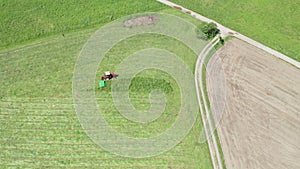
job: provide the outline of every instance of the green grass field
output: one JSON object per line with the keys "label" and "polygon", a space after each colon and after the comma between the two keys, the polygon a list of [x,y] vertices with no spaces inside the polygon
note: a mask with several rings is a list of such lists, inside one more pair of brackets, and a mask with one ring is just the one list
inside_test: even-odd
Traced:
{"label": "green grass field", "polygon": [[[6,10],[1,10],[1,15],[9,18],[15,22],[0,21],[7,32],[1,32],[1,47],[3,48],[0,52],[0,81],[2,85],[0,89],[0,129],[1,133],[0,144],[0,166],[4,168],[8,167],[13,168],[100,168],[212,168],[207,144],[198,144],[198,138],[202,125],[199,115],[194,126],[186,138],[179,144],[171,150],[161,155],[149,158],[135,159],[118,156],[103,150],[88,137],[82,128],[75,113],[72,96],[72,79],[75,63],[81,49],[89,37],[101,26],[109,21],[130,13],[146,11],[159,11],[178,15],[196,24],[202,24],[173,9],[167,9],[153,1],[113,1],[100,6],[95,2],[91,2],[88,7],[84,5],[68,10],[63,9],[81,1],[66,1],[62,4],[39,1],[6,2],[2,1],[0,6]],[[134,123],[123,118],[117,111],[113,105],[108,83],[106,88],[100,89],[95,85],[98,107],[107,109],[104,113],[105,118],[112,127],[122,133],[136,137],[149,137],[162,132],[172,124],[176,118],[179,107],[179,100],[180,96],[179,89],[174,79],[170,76],[157,70],[148,69],[140,73],[134,78],[130,87],[130,95],[133,105],[141,111],[149,108],[148,94],[153,89],[160,88],[165,92],[168,100],[166,109],[160,118],[153,122],[143,125]],[[108,69],[113,71],[120,62],[119,58],[124,58],[138,50],[147,47],[160,47],[181,56],[190,68],[194,71],[196,56],[187,46],[172,38],[160,35],[145,34],[129,38],[120,42],[109,51],[99,66],[98,76]],[[42,13],[46,21],[40,24],[27,25],[29,21],[22,20],[23,16],[22,10],[28,10],[28,15],[34,18]],[[50,11],[57,10],[66,18],[56,23],[57,17]],[[84,16],[90,16],[91,20],[84,25],[81,21],[80,12]],[[9,29],[8,23],[18,25]],[[48,27],[46,23],[53,23],[54,28]],[[113,18],[105,19],[106,15],[113,15]],[[116,10],[111,10],[118,5],[122,6]],[[42,33],[38,34],[39,29],[45,29]],[[64,30],[61,25],[69,25]],[[96,11],[103,9],[104,13]],[[44,8],[49,9],[45,13]],[[100,77],[95,77],[97,81]]]}
{"label": "green grass field", "polygon": [[4,49],[5,47],[12,46],[25,42],[31,41],[35,39],[51,35],[64,34],[72,31],[97,27],[116,19],[126,15],[148,11],[146,12],[158,11],[166,8],[166,7],[154,1],[148,0],[135,1],[133,0],[115,0],[111,1],[103,0],[94,0],[90,1],[80,0],[66,0],[62,1],[56,0],[52,1],[38,0],[28,0],[24,1],[16,0],[12,0],[8,1],[4,0],[0,0],[0,49]]}
{"label": "green grass field", "polygon": [[266,1],[256,0],[229,0],[225,1],[221,0],[209,0],[211,1],[203,0],[172,0],[172,1],[212,19],[224,25],[266,45],[285,54],[290,57],[300,62],[300,47],[299,43],[300,31],[299,33],[300,24],[299,20],[300,16],[300,5],[299,1],[295,1],[289,0],[285,1],[279,0]]}

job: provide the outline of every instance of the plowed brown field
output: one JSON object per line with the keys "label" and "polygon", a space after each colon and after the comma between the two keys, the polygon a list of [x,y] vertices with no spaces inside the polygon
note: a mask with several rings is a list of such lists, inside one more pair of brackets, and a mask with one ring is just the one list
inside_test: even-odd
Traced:
{"label": "plowed brown field", "polygon": [[[276,169],[300,169],[300,70],[269,54],[255,47],[237,39],[232,39],[219,49],[209,62],[207,72],[207,86],[212,109],[217,111],[220,106],[218,99],[212,99],[213,95],[217,96],[216,91],[220,91],[220,85],[216,84],[222,75],[221,67],[223,67],[225,76],[226,104],[223,116],[217,129],[226,165],[228,169],[259,169],[263,168]],[[221,62],[217,62],[217,57],[221,58]]]}

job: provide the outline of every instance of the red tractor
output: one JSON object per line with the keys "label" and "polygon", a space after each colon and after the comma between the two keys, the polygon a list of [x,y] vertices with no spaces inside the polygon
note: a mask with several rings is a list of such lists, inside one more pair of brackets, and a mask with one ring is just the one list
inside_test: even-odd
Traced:
{"label": "red tractor", "polygon": [[111,71],[106,71],[104,75],[104,76],[101,77],[101,80],[110,80],[114,78],[117,78],[118,76],[118,74],[112,73],[109,72]]}

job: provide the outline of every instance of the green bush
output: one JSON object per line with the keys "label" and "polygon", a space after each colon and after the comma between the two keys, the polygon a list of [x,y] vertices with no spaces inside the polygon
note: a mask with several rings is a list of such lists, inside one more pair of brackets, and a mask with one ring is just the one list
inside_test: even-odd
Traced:
{"label": "green bush", "polygon": [[210,39],[214,37],[219,33],[219,29],[218,29],[216,24],[214,23],[207,23],[207,24],[199,26],[201,31],[205,34],[208,39]]}

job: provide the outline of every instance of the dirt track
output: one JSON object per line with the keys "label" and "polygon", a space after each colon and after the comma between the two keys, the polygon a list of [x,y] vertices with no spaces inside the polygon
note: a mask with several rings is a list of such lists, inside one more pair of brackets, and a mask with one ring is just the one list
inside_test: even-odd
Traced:
{"label": "dirt track", "polygon": [[226,107],[222,119],[218,128],[218,132],[227,168],[244,169],[248,168],[259,169],[264,168],[293,169],[300,168],[300,70],[265,52],[238,39],[232,39],[213,56],[208,65],[208,72],[211,76],[207,79],[207,86],[212,107],[222,107],[216,98],[212,99],[213,95],[217,96],[216,91],[220,91],[220,87],[217,83],[221,76],[220,71],[221,65],[216,59],[217,54],[222,60],[225,75],[226,103]]}

